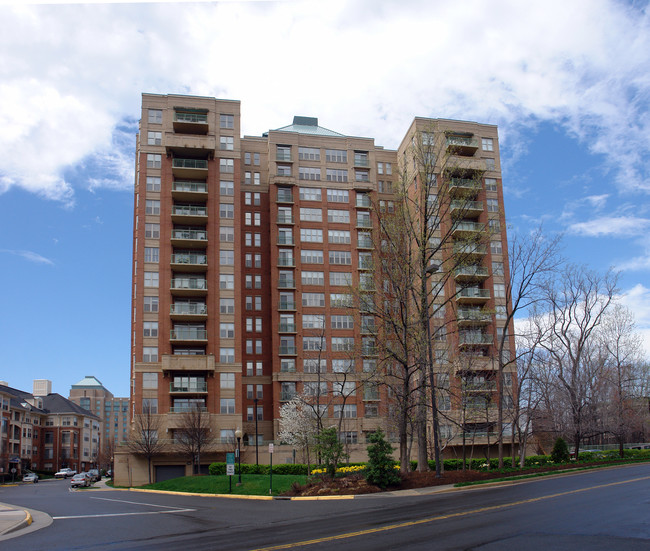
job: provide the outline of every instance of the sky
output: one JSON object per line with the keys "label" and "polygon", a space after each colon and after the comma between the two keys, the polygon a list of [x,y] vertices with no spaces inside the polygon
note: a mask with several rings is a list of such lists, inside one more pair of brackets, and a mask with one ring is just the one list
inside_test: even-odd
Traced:
{"label": "sky", "polygon": [[344,134],[374,137],[376,144],[395,149],[415,116],[469,120],[498,125],[508,231],[527,233],[542,222],[548,235],[563,233],[564,254],[570,261],[603,272],[612,267],[620,272],[620,300],[632,310],[650,357],[650,7],[646,1],[571,0],[536,2],[506,1],[377,0],[186,3],[61,3],[0,0],[0,285],[3,311],[0,317],[0,379],[19,389],[31,390],[33,379],[52,379],[53,391],[64,395],[86,375],[95,375],[117,396],[129,396],[130,277],[135,139],[143,93],[188,94],[241,100],[242,134],[256,135],[291,123],[293,115],[316,116],[321,125]]}

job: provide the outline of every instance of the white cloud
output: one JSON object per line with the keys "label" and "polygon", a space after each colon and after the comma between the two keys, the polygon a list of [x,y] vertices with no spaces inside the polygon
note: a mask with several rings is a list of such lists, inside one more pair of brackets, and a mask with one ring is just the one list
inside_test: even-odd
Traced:
{"label": "white cloud", "polygon": [[0,253],[10,254],[21,257],[31,262],[37,263],[41,264],[54,265],[53,261],[39,254],[32,251],[24,250],[17,250],[1,249]]}
{"label": "white cloud", "polygon": [[637,329],[642,338],[647,359],[650,360],[650,289],[641,284],[637,284],[623,293],[620,299],[621,303],[629,309],[634,315]]}
{"label": "white cloud", "polygon": [[521,145],[517,140],[521,128],[549,120],[563,127],[603,157],[622,191],[650,190],[647,180],[650,149],[650,120],[647,97],[650,90],[650,39],[648,15],[639,9],[604,0],[549,1],[539,4],[510,1],[448,3],[421,0],[389,1],[332,1],[266,3],[166,4],[26,6],[2,9],[4,24],[0,44],[0,124],[1,128],[0,192],[16,185],[46,197],[72,203],[76,181],[69,176],[71,167],[104,163],[106,170],[84,185],[126,188],[132,184],[132,146],[122,138],[121,123],[139,118],[140,92],[185,93],[242,99],[243,131],[253,135],[289,123],[293,114],[318,115],[321,124],[343,133],[376,137],[378,144],[394,148],[414,115],[477,120],[500,124],[502,142],[511,140],[513,156]]}
{"label": "white cloud", "polygon": [[585,236],[591,237],[612,236],[616,237],[637,236],[644,235],[650,228],[650,219],[634,217],[612,216],[604,216],[586,222],[574,223],[569,226],[569,232]]}

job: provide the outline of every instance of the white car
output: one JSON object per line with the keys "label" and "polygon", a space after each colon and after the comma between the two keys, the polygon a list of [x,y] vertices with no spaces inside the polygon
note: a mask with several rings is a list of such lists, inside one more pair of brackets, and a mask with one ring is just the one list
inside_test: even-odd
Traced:
{"label": "white car", "polygon": [[27,482],[38,483],[39,478],[37,474],[32,472],[31,472],[24,475],[22,480],[23,482]]}
{"label": "white car", "polygon": [[71,480],[71,487],[89,487],[91,484],[91,478],[88,472],[83,472],[74,475]]}
{"label": "white car", "polygon": [[64,468],[54,474],[55,478],[62,478],[66,479],[67,478],[72,477],[77,474],[76,470],[74,470],[70,468]]}

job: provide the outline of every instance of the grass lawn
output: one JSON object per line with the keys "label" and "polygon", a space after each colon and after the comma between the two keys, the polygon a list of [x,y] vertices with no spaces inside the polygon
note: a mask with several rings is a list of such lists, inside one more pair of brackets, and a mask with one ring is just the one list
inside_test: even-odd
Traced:
{"label": "grass lawn", "polygon": [[[243,474],[242,479],[242,485],[237,487],[238,476],[213,475],[183,477],[142,486],[139,488],[181,492],[217,494],[256,495],[269,495],[269,475],[262,475]],[[279,495],[289,490],[294,482],[305,484],[308,477],[297,475],[278,475],[274,474],[272,478],[273,488],[272,495]],[[230,488],[230,478],[232,478],[232,492]]]}

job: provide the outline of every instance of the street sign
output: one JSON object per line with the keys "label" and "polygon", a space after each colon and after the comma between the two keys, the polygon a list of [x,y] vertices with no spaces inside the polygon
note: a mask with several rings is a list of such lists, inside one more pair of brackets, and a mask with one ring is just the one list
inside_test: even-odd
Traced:
{"label": "street sign", "polygon": [[235,454],[233,453],[227,453],[226,456],[226,474],[229,476],[233,476],[235,473]]}
{"label": "street sign", "polygon": [[273,454],[274,452],[274,445],[273,443],[269,443],[269,454]]}

